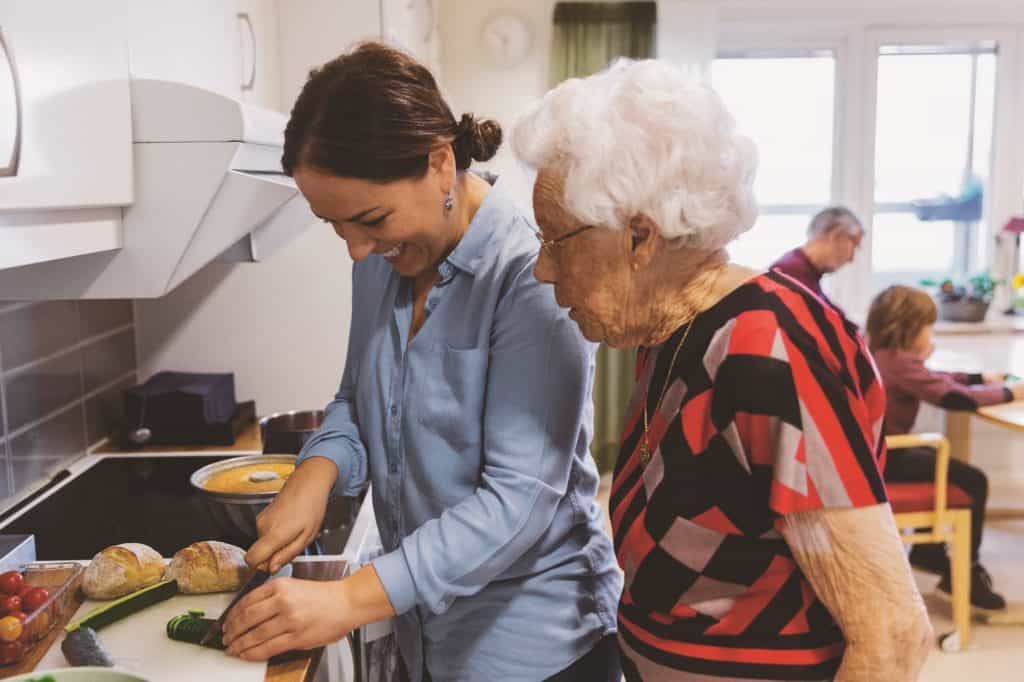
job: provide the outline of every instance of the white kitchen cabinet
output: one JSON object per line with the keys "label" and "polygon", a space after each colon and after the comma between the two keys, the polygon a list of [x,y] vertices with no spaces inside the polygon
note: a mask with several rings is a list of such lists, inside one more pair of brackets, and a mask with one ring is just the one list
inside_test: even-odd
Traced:
{"label": "white kitchen cabinet", "polygon": [[357,42],[370,39],[377,40],[381,39],[381,9],[378,0],[278,0],[278,33],[280,44],[282,110],[288,112],[307,80],[310,70],[340,55]]}
{"label": "white kitchen cabinet", "polygon": [[71,3],[64,0],[3,0],[0,15],[0,270],[121,249],[125,243],[122,215],[136,200],[138,177],[133,158],[133,142],[138,134],[132,119],[132,82],[141,79],[172,81],[196,86],[233,98],[240,97],[239,41],[234,0],[177,0],[173,4],[151,0],[92,0],[87,3]]}
{"label": "white kitchen cabinet", "polygon": [[17,173],[0,176],[0,212],[80,209],[129,205],[133,200],[132,137],[129,78],[169,80],[195,85],[232,97],[239,97],[240,51],[234,0],[179,0],[171,4],[154,0],[93,0],[85,4],[55,0],[4,0],[0,23],[6,49],[0,67],[0,116],[0,168],[8,167],[13,154],[18,154]]}
{"label": "white kitchen cabinet", "polygon": [[0,105],[0,148],[0,167],[12,166],[11,158],[18,158],[17,166],[0,178],[0,231],[6,223],[4,213],[13,211],[92,208],[128,205],[132,200],[131,125],[128,55],[124,42],[97,41],[80,28],[51,21],[30,9],[25,1],[5,2],[0,25],[7,53],[1,70],[6,71],[4,105]]}
{"label": "white kitchen cabinet", "polygon": [[239,36],[240,58],[239,85],[243,101],[276,111],[281,108],[280,81],[280,58],[277,7],[277,0],[237,0],[236,5]]}
{"label": "white kitchen cabinet", "polygon": [[22,118],[22,103],[17,71],[12,52],[4,38],[2,29],[0,29],[0,177],[11,177],[17,172],[20,159]]}
{"label": "white kitchen cabinet", "polygon": [[440,78],[440,44],[437,15],[439,0],[381,0],[381,26],[384,39],[405,49],[430,68],[436,77]]}

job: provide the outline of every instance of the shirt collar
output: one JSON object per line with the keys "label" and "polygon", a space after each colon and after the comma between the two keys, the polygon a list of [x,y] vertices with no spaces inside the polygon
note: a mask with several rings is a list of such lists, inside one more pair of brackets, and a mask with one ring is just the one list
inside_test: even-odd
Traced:
{"label": "shirt collar", "polygon": [[492,187],[474,216],[458,244],[439,267],[442,279],[450,278],[452,273],[446,274],[446,265],[450,265],[469,274],[474,275],[487,254],[487,247],[497,228],[503,228],[515,218],[516,206],[504,187],[505,183],[492,176],[482,176],[492,183]]}
{"label": "shirt collar", "polygon": [[794,251],[796,255],[805,265],[808,270],[820,279],[824,274],[814,265],[802,247],[798,247]]}

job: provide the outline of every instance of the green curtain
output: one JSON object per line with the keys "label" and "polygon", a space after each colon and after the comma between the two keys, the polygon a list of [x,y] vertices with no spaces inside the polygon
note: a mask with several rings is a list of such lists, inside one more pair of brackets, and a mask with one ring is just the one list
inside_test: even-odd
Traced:
{"label": "green curtain", "polygon": [[599,2],[565,2],[556,4],[554,12],[554,31],[550,69],[551,86],[556,85],[567,78],[588,76],[604,68],[617,57],[648,58],[653,56],[656,15],[656,2],[603,3]]}
{"label": "green curtain", "polygon": [[[556,4],[554,14],[554,33],[549,77],[553,86],[568,78],[587,76],[603,69],[618,57],[649,58],[653,56],[656,19],[656,2],[605,3],[601,2],[566,2]],[[620,351],[603,345],[598,350],[593,395],[595,410],[595,432],[591,450],[600,470],[604,472],[611,470],[617,457],[625,413],[634,381],[635,351]]]}

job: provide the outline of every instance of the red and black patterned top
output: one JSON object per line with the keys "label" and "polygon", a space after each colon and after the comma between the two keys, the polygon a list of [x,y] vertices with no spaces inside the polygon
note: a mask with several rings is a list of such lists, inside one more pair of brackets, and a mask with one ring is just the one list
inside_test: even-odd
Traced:
{"label": "red and black patterned top", "polygon": [[[844,636],[796,564],[776,526],[782,515],[803,510],[868,506],[885,502],[883,421],[886,401],[876,369],[854,325],[795,280],[775,271],[749,280],[697,317],[670,376],[666,376],[685,326],[659,347],[641,350],[637,362],[637,378],[612,487],[611,510],[617,556],[627,580],[619,611],[619,634],[628,680],[689,681],[714,679],[827,680],[835,675],[844,650]],[[649,463],[642,467],[643,401],[649,409]],[[669,387],[656,411],[666,380]]]}

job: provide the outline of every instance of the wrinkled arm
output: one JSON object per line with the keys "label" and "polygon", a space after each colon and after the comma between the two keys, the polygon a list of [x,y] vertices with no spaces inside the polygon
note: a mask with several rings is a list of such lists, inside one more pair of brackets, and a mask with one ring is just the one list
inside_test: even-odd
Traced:
{"label": "wrinkled arm", "polygon": [[931,645],[932,631],[923,601],[914,581],[888,503],[854,509],[833,509],[787,514],[778,522],[779,529],[815,592],[843,631],[847,647],[835,682],[910,682],[917,679]]}

